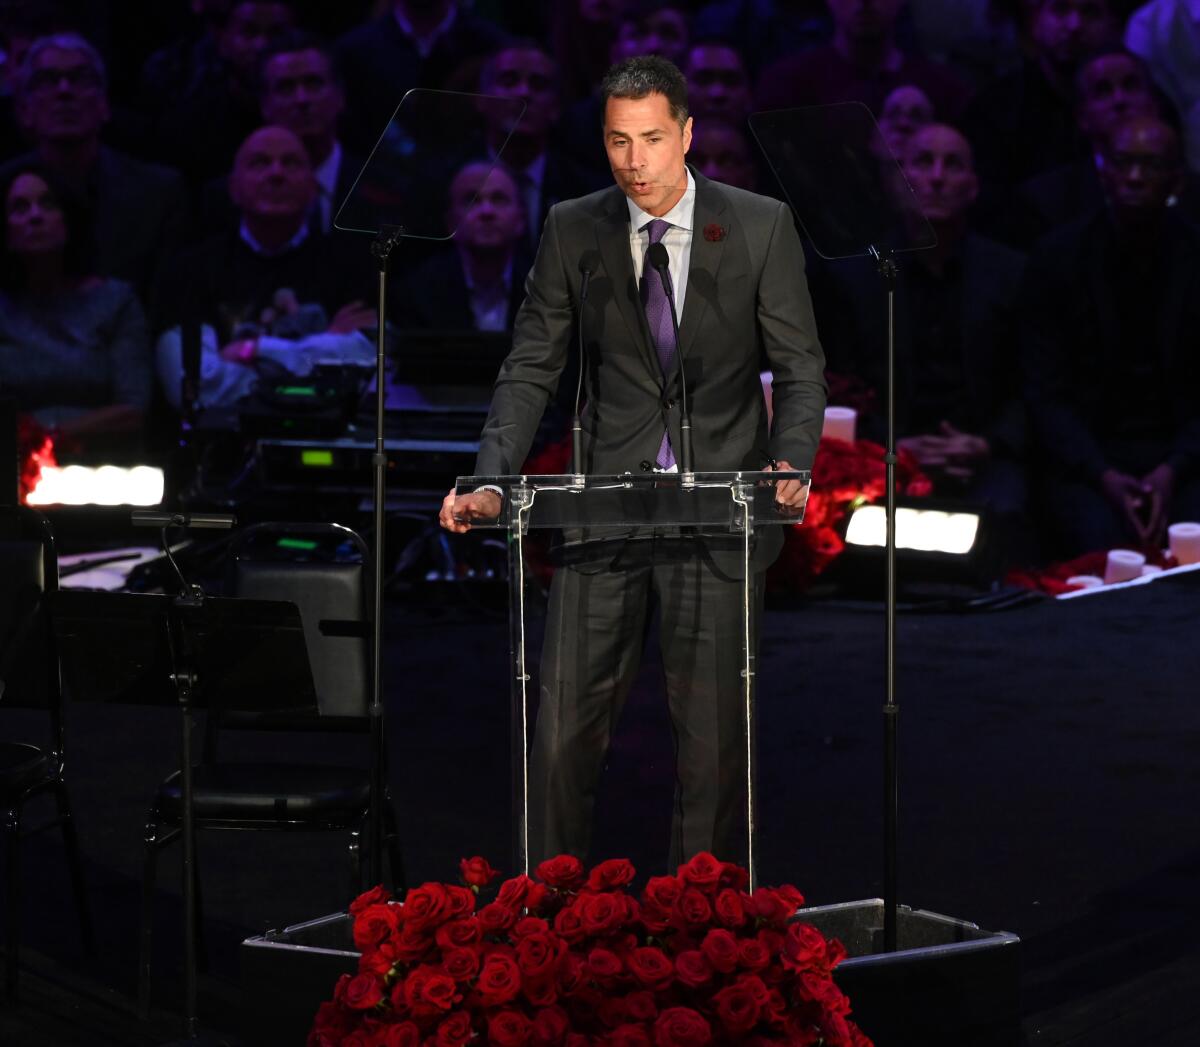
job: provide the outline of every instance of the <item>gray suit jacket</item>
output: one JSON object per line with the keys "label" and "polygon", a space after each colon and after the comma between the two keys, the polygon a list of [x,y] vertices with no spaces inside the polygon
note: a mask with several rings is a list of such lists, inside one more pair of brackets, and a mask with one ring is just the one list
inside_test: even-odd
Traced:
{"label": "gray suit jacket", "polygon": [[[820,435],[825,399],[824,364],[804,273],[804,257],[791,214],[780,202],[708,180],[693,169],[696,197],[686,303],[680,322],[680,354],[691,404],[695,469],[706,471],[762,468],[768,459],[788,460],[797,469],[810,469]],[[587,363],[582,447],[585,472],[604,474],[643,471],[655,460],[665,424],[679,447],[679,364],[664,378],[649,336],[631,262],[627,198],[616,186],[551,208],[515,323],[513,349],[501,367],[476,466],[477,475],[517,474],[572,349],[579,320],[580,261],[589,256],[594,270],[583,317]],[[759,372],[764,364],[774,372],[774,425],[768,435]]]}

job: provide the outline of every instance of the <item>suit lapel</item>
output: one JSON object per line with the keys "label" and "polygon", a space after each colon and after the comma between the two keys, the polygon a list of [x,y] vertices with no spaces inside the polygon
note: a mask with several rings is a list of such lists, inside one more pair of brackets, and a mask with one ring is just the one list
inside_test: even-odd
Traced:
{"label": "suit lapel", "polygon": [[612,281],[614,299],[634,342],[639,346],[646,364],[656,384],[662,384],[661,368],[656,355],[651,347],[649,331],[634,272],[630,244],[629,213],[624,194],[615,187],[609,197],[609,206],[597,223],[596,232],[598,245],[605,268]]}
{"label": "suit lapel", "polygon": [[[690,350],[703,323],[711,298],[715,294],[716,280],[723,256],[728,230],[722,225],[721,218],[726,209],[725,197],[716,186],[693,169],[692,173],[696,186],[696,196],[693,214],[691,247],[684,310],[680,318],[679,349],[671,376],[678,370],[679,362]],[[723,234],[707,239],[704,230],[711,225],[720,226]]]}

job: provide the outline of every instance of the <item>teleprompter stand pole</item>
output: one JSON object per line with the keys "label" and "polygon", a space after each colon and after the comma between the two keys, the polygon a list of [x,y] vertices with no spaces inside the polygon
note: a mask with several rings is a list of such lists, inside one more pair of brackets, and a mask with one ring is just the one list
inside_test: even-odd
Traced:
{"label": "teleprompter stand pole", "polygon": [[894,952],[897,947],[897,862],[899,805],[898,754],[898,706],[895,693],[896,661],[896,527],[895,364],[894,318],[895,290],[898,270],[891,252],[872,246],[869,250],[884,284],[887,302],[885,490],[885,512],[886,526],[885,639],[884,770],[884,952]]}
{"label": "teleprompter stand pole", "polygon": [[371,252],[378,266],[378,304],[376,358],[375,448],[373,458],[373,618],[372,649],[372,696],[370,710],[370,766],[369,871],[370,885],[382,883],[382,862],[384,774],[384,709],[382,683],[384,559],[385,552],[387,456],[385,442],[387,280],[390,255],[405,233],[402,226],[384,225],[372,242]]}

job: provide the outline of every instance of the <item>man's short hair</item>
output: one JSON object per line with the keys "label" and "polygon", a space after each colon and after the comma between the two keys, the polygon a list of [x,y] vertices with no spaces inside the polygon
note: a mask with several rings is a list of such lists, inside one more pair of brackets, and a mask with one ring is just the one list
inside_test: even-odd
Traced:
{"label": "man's short hair", "polygon": [[668,59],[655,55],[643,55],[629,58],[617,63],[608,70],[601,83],[600,91],[601,109],[603,114],[610,98],[641,99],[655,93],[664,95],[667,99],[672,117],[683,128],[688,118],[687,82],[681,71]]}
{"label": "man's short hair", "polygon": [[83,54],[100,81],[101,90],[107,91],[107,70],[100,51],[79,33],[71,32],[63,32],[41,37],[32,43],[25,54],[17,73],[15,92],[17,97],[25,96],[38,57],[47,50],[59,50],[75,52]]}
{"label": "man's short hair", "polygon": [[337,85],[342,86],[340,73],[334,52],[325,39],[311,32],[298,29],[290,29],[273,36],[259,57],[257,69],[257,88],[260,95],[266,90],[266,66],[272,59],[282,54],[292,54],[308,51],[314,51],[321,55],[329,69],[331,78]]}

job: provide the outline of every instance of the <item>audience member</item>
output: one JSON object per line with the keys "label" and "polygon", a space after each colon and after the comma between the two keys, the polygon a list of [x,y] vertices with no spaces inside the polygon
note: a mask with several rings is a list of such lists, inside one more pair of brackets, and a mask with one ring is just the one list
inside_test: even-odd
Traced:
{"label": "audience member", "polygon": [[570,104],[590,94],[610,64],[610,55],[616,32],[616,21],[623,6],[622,0],[560,0],[552,6],[549,40],[552,52],[564,78],[564,98]]}
{"label": "audience member", "polygon": [[696,43],[689,49],[684,70],[688,85],[689,113],[700,119],[715,119],[741,125],[745,122],[752,109],[752,102],[749,77],[742,56],[733,46],[719,42],[705,41]]}
{"label": "audience member", "polygon": [[100,132],[109,115],[105,86],[105,67],[97,51],[84,39],[76,34],[58,34],[36,40],[26,52],[17,80],[17,116],[34,144],[34,153],[14,161],[23,164],[34,157],[85,198],[94,215],[95,267],[98,274],[124,279],[143,291],[149,286],[166,252],[180,241],[187,228],[187,200],[183,181],[175,171],[148,164],[101,144]]}
{"label": "audience member", "polygon": [[186,50],[171,47],[151,57],[144,72],[142,95],[152,115],[154,136],[162,158],[182,169],[196,188],[225,172],[240,141],[261,122],[258,92],[259,59],[272,40],[295,26],[291,0],[198,0],[206,29],[202,37]]}
{"label": "audience member", "polygon": [[451,181],[446,218],[447,229],[455,232],[452,248],[431,259],[406,282],[401,313],[396,319],[403,327],[450,330],[509,331],[524,294],[524,279],[533,258],[526,239],[526,218],[517,183],[508,169],[478,160],[463,166]]}
{"label": "audience member", "polygon": [[1078,132],[1075,121],[1074,78],[1084,58],[1115,41],[1118,27],[1108,0],[1032,0],[1029,16],[1033,51],[1016,70],[982,89],[973,101],[965,118],[968,134],[975,149],[979,173],[986,185],[1004,191],[1036,174],[1086,155],[1087,143]]}
{"label": "audience member", "polygon": [[[896,290],[896,390],[898,446],[911,452],[935,482],[935,491],[973,499],[1003,517],[1009,534],[1023,531],[1020,520],[1028,496],[1023,459],[1026,437],[1019,376],[1013,351],[1017,336],[1016,300],[1023,266],[1021,254],[970,232],[967,218],[979,190],[967,139],[953,127],[934,123],[914,131],[901,162],[920,208],[937,235],[936,247],[907,255]],[[839,298],[831,325],[822,328],[823,342],[829,343],[831,366],[859,375],[875,389],[878,404],[885,403],[886,310],[880,280],[872,265],[857,262],[830,267]],[[866,433],[879,437],[883,418],[866,419]],[[1010,553],[1023,556],[1029,551],[1015,540]]]}
{"label": "audience member", "polygon": [[917,130],[933,122],[934,117],[932,104],[924,91],[914,85],[901,85],[890,92],[884,100],[878,120],[882,135],[889,150],[898,160],[902,160],[906,154],[908,142]]}
{"label": "audience member", "polygon": [[156,350],[159,379],[166,399],[176,408],[181,407],[186,357],[198,356],[198,373],[192,373],[196,408],[230,406],[255,392],[261,373],[308,375],[319,362],[370,363],[374,356],[371,344],[358,328],[374,324],[374,312],[360,300],[370,281],[353,257],[340,250],[344,241],[313,233],[308,219],[317,189],[304,143],[292,132],[275,126],[253,131],[237,152],[228,187],[240,216],[239,229],[218,234],[180,258],[174,280],[169,281],[160,310],[160,326],[169,327],[159,338]]}
{"label": "audience member", "polygon": [[825,0],[716,0],[703,7],[694,17],[694,30],[697,37],[726,41],[746,57],[752,72],[756,74],[767,65],[783,57],[808,50],[827,41],[831,32]]}
{"label": "audience member", "polygon": [[611,54],[613,62],[637,55],[654,54],[666,57],[681,68],[685,63],[690,37],[688,5],[680,0],[626,0],[617,23],[616,36]]}
{"label": "audience member", "polygon": [[35,164],[22,163],[12,167],[0,181],[5,220],[3,256],[0,266],[0,385],[18,400],[18,407],[65,438],[64,450],[80,444],[87,451],[101,446],[132,449],[139,441],[143,414],[150,401],[152,382],[148,339],[143,311],[132,288],[125,282],[98,276],[91,265],[87,207],[54,173]]}
{"label": "audience member", "polygon": [[1200,173],[1200,6],[1192,0],[1150,0],[1130,16],[1126,30],[1125,41],[1128,49],[1145,61],[1160,89],[1166,94],[1182,117],[1184,125],[1187,164],[1192,171]]}
{"label": "audience member", "polygon": [[1193,292],[1200,277],[1200,234],[1166,205],[1179,187],[1183,169],[1177,134],[1156,117],[1136,116],[1116,126],[1095,158],[1108,207],[1094,216],[1051,233],[1038,247],[1029,262],[1022,313],[1029,410],[1040,442],[1039,456],[1049,463],[1048,503],[1068,554],[1125,545],[1161,548],[1166,523],[1178,519],[1200,519],[1200,353],[1196,353],[1195,332],[1200,329],[1200,297]]}
{"label": "audience member", "polygon": [[835,27],[832,43],[784,58],[765,69],[757,84],[756,101],[760,109],[776,109],[850,101],[864,102],[877,116],[888,93],[900,85],[918,85],[932,101],[936,113],[943,119],[957,117],[969,95],[968,85],[949,68],[914,54],[903,52],[896,43],[895,26],[905,0],[826,0]]}
{"label": "audience member", "polygon": [[478,67],[469,70],[470,63],[481,63],[486,55],[496,52],[503,36],[493,24],[471,13],[468,5],[452,0],[393,0],[383,15],[354,29],[341,38],[336,48],[348,103],[343,136],[355,148],[365,152],[372,147],[406,92],[413,88],[465,87],[477,81]]}
{"label": "audience member", "polygon": [[600,187],[599,176],[583,168],[552,143],[552,132],[561,114],[561,85],[558,68],[548,53],[534,42],[516,42],[501,49],[484,62],[479,89],[485,94],[515,99],[525,103],[525,112],[510,136],[507,120],[489,122],[485,130],[487,152],[495,158],[503,146],[503,159],[517,185],[525,217],[526,237],[530,247],[535,245],[550,206],[562,200],[573,198]]}
{"label": "audience member", "polygon": [[759,175],[743,125],[730,123],[717,119],[707,119],[694,124],[691,147],[688,153],[688,162],[708,178],[751,191],[757,191]]}
{"label": "audience member", "polygon": [[929,57],[946,63],[967,74],[975,85],[987,82],[1014,69],[1021,61],[1021,43],[1017,5],[1026,0],[1010,0],[1002,4],[994,0],[909,0],[909,9],[913,32],[920,51]]}

